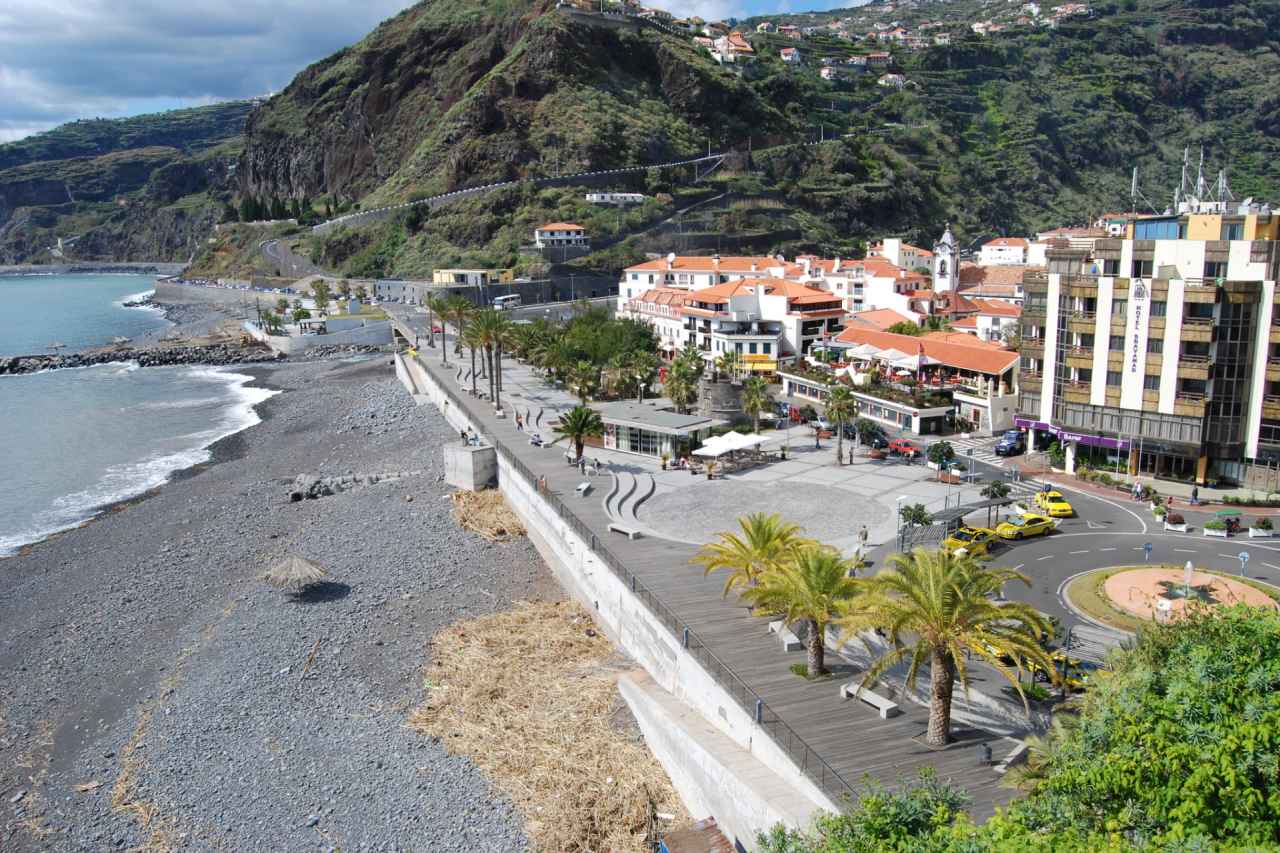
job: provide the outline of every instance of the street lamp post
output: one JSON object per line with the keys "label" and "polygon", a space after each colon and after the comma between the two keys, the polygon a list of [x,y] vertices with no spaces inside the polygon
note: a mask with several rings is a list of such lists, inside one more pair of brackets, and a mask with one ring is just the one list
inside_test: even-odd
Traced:
{"label": "street lamp post", "polygon": [[909,498],[905,494],[896,498],[895,504],[896,526],[900,550],[902,546],[903,535],[902,516],[902,503]]}

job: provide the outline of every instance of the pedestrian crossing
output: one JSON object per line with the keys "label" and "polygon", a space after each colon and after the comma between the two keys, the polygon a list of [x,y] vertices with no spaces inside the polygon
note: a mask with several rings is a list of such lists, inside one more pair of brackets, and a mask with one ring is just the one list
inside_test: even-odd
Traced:
{"label": "pedestrian crossing", "polygon": [[970,458],[1000,467],[1005,467],[1008,458],[997,456],[994,452],[995,438],[948,438],[947,440],[955,450],[957,458],[962,459]]}

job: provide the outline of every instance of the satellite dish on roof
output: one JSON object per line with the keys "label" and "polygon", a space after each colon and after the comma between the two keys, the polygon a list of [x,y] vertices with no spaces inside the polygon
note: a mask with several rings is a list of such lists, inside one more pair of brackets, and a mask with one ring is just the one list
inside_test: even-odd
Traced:
{"label": "satellite dish on roof", "polygon": [[673,263],[676,258],[676,254],[673,252],[667,254],[667,263]]}

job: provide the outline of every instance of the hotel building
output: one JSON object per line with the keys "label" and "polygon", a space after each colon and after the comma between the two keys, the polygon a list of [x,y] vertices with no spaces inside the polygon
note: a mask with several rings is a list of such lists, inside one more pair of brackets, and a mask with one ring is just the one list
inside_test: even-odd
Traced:
{"label": "hotel building", "polygon": [[1280,307],[1275,304],[1280,220],[1267,205],[1232,201],[1223,183],[1219,200],[1185,199],[1174,214],[1130,218],[1121,237],[1092,237],[1091,249],[1077,246],[1050,249],[1044,271],[1028,271],[1024,279],[1018,422],[1044,444],[1052,436],[1063,445],[1068,472],[1081,462],[1122,464],[1131,474],[1193,482],[1262,486],[1280,461]]}

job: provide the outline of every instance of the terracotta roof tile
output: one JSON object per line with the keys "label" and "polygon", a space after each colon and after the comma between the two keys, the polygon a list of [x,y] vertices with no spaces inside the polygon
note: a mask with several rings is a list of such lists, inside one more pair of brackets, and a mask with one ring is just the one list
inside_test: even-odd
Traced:
{"label": "terracotta roof tile", "polygon": [[872,309],[851,314],[849,318],[850,322],[859,323],[878,330],[882,330],[901,322],[914,322],[911,318],[892,309]]}
{"label": "terracotta roof tile", "polygon": [[1001,374],[1015,366],[1019,358],[1017,352],[990,349],[964,344],[945,342],[926,336],[917,337],[890,333],[861,328],[848,327],[837,336],[839,341],[856,344],[866,343],[885,349],[891,348],[914,355],[923,347],[924,354],[950,367],[995,375]]}
{"label": "terracotta roof tile", "polygon": [[554,222],[538,226],[537,230],[545,231],[548,230],[585,230],[584,227],[578,224],[558,222]]}

